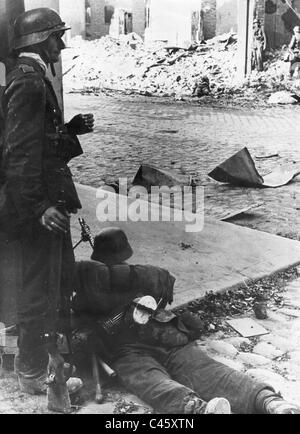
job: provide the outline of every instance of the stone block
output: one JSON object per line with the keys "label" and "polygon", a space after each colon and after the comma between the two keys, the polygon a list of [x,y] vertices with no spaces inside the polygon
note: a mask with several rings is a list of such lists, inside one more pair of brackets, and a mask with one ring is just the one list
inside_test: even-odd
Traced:
{"label": "stone block", "polygon": [[288,380],[295,381],[299,379],[300,377],[300,366],[298,362],[299,361],[293,360],[288,360],[284,362],[280,363],[280,368],[285,371],[285,376]]}
{"label": "stone block", "polygon": [[237,356],[237,360],[238,360],[246,364],[247,365],[255,367],[258,366],[264,366],[270,364],[272,364],[271,363],[270,359],[267,359],[267,358],[257,354],[247,353],[239,353]]}
{"label": "stone block", "polygon": [[296,309],[300,309],[300,298],[298,297],[284,297],[283,302],[284,302],[284,306],[289,308]]}
{"label": "stone block", "polygon": [[232,337],[227,339],[226,338],[226,342],[232,345],[238,350],[240,349],[242,345],[250,345],[251,343],[250,339],[241,337]]}
{"label": "stone block", "polygon": [[280,350],[275,348],[272,344],[265,342],[259,342],[253,349],[253,353],[263,356],[267,358],[274,359],[283,355],[284,354],[283,351]]}
{"label": "stone block", "polygon": [[225,356],[234,357],[237,355],[238,351],[233,345],[223,341],[212,341],[207,344],[206,348],[207,350],[221,354]]}
{"label": "stone block", "polygon": [[275,347],[279,349],[284,353],[288,352],[289,351],[294,348],[294,345],[288,337],[284,337],[270,334],[270,335],[263,336],[261,337],[261,341],[271,344]]}
{"label": "stone block", "polygon": [[297,309],[283,308],[279,310],[278,311],[278,312],[287,316],[295,318],[300,318],[300,310]]}

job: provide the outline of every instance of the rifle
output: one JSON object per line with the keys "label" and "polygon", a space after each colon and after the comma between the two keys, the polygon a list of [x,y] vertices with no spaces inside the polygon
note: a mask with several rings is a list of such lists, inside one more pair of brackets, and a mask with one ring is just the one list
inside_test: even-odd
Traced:
{"label": "rifle", "polygon": [[79,218],[78,220],[81,227],[81,238],[77,244],[73,247],[73,251],[74,250],[83,242],[89,242],[92,249],[94,249],[94,239],[91,233],[90,227],[87,224],[83,218]]}
{"label": "rifle", "polygon": [[[43,338],[45,346],[49,356],[48,368],[47,369],[48,377],[46,381],[47,386],[47,406],[50,411],[66,414],[70,414],[72,410],[70,397],[68,389],[67,382],[74,370],[73,364],[67,365],[59,352],[58,345],[58,334],[50,332],[45,334]],[[64,331],[67,341],[71,358],[72,358],[72,351],[70,334],[71,326],[71,316],[70,301],[68,297],[62,297],[62,310],[66,318],[68,325],[64,324]],[[57,206],[57,207],[61,212],[66,213],[64,200],[59,200]],[[52,306],[52,313],[53,324],[55,324],[57,313]]]}
{"label": "rifle", "polygon": [[66,377],[64,360],[59,353],[57,343],[57,336],[55,335],[46,334],[44,337],[45,344],[49,355],[48,372],[48,377],[46,384],[48,385],[47,392],[48,410],[66,414],[70,414],[72,411],[70,398],[67,386],[67,377]]}
{"label": "rifle", "polygon": [[[99,371],[99,365],[108,377],[112,378],[116,378],[116,372],[98,355],[92,350],[91,352],[92,364],[93,377],[95,382],[95,399],[96,403],[102,403],[104,398],[102,392],[102,388]],[[82,242],[88,242],[93,250],[94,248],[94,240],[89,226],[83,218],[79,218],[78,220],[81,227],[81,238],[77,244],[73,248],[74,251]]]}

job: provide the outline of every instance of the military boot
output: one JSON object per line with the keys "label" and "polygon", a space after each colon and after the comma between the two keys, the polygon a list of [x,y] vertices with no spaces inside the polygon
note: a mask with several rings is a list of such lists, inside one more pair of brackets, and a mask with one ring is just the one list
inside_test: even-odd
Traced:
{"label": "military boot", "polygon": [[264,404],[265,412],[265,413],[270,414],[300,414],[300,407],[295,404],[292,404],[288,402],[283,399],[278,397],[279,398],[271,398],[266,400]]}
{"label": "military boot", "polygon": [[184,413],[187,414],[231,414],[231,408],[230,404],[228,400],[224,398],[215,398],[207,402],[204,401],[197,397],[195,397],[190,399],[187,403],[185,407]]}
{"label": "military boot", "polygon": [[42,336],[38,328],[31,324],[24,326],[20,326],[19,330],[18,347],[18,353],[15,358],[15,372],[18,378],[20,389],[23,393],[37,394],[46,393],[46,388],[45,381],[47,377],[48,354],[43,344]]}

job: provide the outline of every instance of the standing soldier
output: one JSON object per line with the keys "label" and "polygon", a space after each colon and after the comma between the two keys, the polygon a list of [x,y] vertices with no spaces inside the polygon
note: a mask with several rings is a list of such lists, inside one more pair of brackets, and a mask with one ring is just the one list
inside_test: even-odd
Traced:
{"label": "standing soldier", "polygon": [[[297,68],[299,71],[300,63],[300,26],[295,26],[293,30],[293,35],[288,48],[289,56],[288,56],[290,63],[290,69],[289,71],[291,79],[295,73]],[[299,76],[299,72],[298,70],[298,74]]]}
{"label": "standing soldier", "polygon": [[18,289],[17,306],[19,337],[18,343],[19,353],[16,359],[16,370],[21,391],[32,394],[45,393],[46,387],[49,341],[52,347],[57,348],[56,338],[59,327],[59,319],[62,311],[68,312],[68,302],[72,281],[74,261],[70,230],[70,215],[80,209],[81,205],[67,163],[73,158],[83,153],[77,135],[92,132],[94,123],[93,115],[77,115],[67,124],[63,125],[63,117],[51,83],[46,77],[47,68],[51,66],[51,72],[55,74],[54,66],[59,60],[61,52],[65,47],[62,37],[68,28],[55,11],[48,8],[39,8],[25,12],[18,17],[14,26],[14,60],[8,69],[6,77],[6,84],[1,100],[0,109],[2,129],[0,140],[0,158],[1,166],[0,189],[0,229],[9,238],[17,241],[19,269],[15,272],[21,272],[21,285]]}
{"label": "standing soldier", "polygon": [[252,58],[252,69],[255,69],[260,72],[263,71],[263,56],[264,52],[266,49],[267,42],[265,32],[262,26],[261,25],[260,20],[256,19],[254,19],[253,26],[254,24],[253,33]]}

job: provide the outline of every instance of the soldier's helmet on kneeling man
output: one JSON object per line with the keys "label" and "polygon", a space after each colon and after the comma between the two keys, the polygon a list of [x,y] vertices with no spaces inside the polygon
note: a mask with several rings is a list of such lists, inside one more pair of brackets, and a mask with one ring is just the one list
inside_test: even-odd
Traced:
{"label": "soldier's helmet on kneeling man", "polygon": [[133,255],[133,251],[130,245],[127,237],[125,233],[122,229],[113,227],[103,229],[95,238],[94,247],[93,253],[91,257],[92,260],[101,262],[108,265],[114,265],[119,264],[129,259]]}

